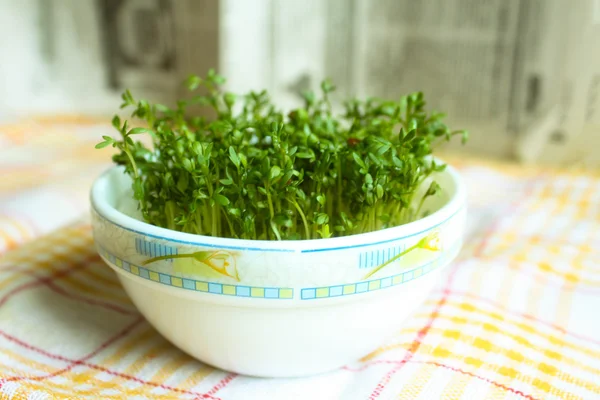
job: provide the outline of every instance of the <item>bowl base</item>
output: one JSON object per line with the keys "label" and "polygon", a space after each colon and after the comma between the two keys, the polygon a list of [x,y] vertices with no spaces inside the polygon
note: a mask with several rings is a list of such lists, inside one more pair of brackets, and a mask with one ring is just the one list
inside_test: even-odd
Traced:
{"label": "bowl base", "polygon": [[440,271],[435,271],[414,281],[362,296],[357,296],[345,301],[320,302],[319,306],[298,306],[271,308],[264,307],[264,303],[257,307],[239,306],[203,301],[207,298],[200,296],[194,299],[179,296],[177,290],[147,290],[147,282],[118,274],[121,282],[138,309],[161,334],[176,346],[197,359],[221,369],[249,376],[286,378],[316,375],[334,370],[356,361],[372,352],[398,331],[406,319],[425,299],[435,284]]}

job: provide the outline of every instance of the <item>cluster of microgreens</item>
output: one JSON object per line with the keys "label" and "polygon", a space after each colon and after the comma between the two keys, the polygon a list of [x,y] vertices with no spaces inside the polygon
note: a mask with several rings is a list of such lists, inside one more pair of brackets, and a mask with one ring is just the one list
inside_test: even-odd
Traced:
{"label": "cluster of microgreens", "polygon": [[[334,115],[329,98],[334,87],[328,80],[321,83],[321,97],[309,91],[303,94],[305,105],[285,115],[272,104],[266,91],[248,93],[240,104],[236,95],[219,90],[225,79],[211,70],[205,78],[190,76],[185,83],[193,95],[189,100],[180,100],[174,109],[142,100],[136,102],[128,90],[124,92],[122,108],[133,107],[132,117],[145,121],[146,128],[130,126],[116,115],[111,122],[123,137],[119,141],[105,135],[97,149],[111,145],[120,151],[112,159],[123,167],[133,180],[133,195],[145,220],[154,225],[184,232],[222,237],[270,240],[327,238],[369,232],[409,222],[421,216],[423,201],[441,189],[433,180],[417,199],[416,190],[432,173],[443,170],[445,166],[433,162],[430,155],[435,144],[459,134],[466,141],[467,131],[451,131],[442,121],[444,114],[426,113],[423,93],[415,93],[402,97],[399,101],[351,100],[345,103],[345,114]],[[150,134],[153,142],[152,149],[132,139],[133,134]],[[199,117],[194,107],[210,107],[216,114],[216,118]],[[200,87],[205,94],[197,94]]]}

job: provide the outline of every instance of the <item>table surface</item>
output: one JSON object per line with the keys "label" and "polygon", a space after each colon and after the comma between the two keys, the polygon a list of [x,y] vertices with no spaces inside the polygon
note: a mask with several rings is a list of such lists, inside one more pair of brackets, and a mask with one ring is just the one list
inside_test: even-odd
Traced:
{"label": "table surface", "polygon": [[437,288],[394,338],[366,357],[331,373],[304,379],[256,379],[218,370],[194,360],[168,343],[140,316],[119,285],[113,272],[96,256],[87,219],[89,186],[94,177],[110,165],[109,153],[92,149],[102,134],[111,134],[109,125],[91,118],[66,116],[31,119],[0,126],[0,357],[0,397],[17,399],[156,398],[259,399],[409,399],[600,398],[600,209],[600,175],[592,172],[555,170],[469,159],[446,157],[463,175],[469,191],[469,215],[465,245],[457,260],[447,268]]}

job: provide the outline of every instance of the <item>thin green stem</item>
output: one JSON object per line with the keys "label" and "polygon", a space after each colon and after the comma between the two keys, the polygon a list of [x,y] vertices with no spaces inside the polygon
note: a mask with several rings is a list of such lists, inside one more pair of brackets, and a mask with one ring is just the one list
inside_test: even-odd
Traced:
{"label": "thin green stem", "polygon": [[308,223],[305,215],[296,200],[290,200],[290,201],[294,206],[298,212],[302,220],[304,226],[305,232],[305,239],[311,239],[310,231]]}
{"label": "thin green stem", "polygon": [[195,214],[196,224],[196,233],[201,235],[203,233],[202,218],[201,207],[198,207]]}
{"label": "thin green stem", "polygon": [[125,143],[125,147],[124,151],[128,157],[131,163],[134,174],[134,177],[137,178],[139,177],[137,166],[133,156],[128,148],[126,144]]}
{"label": "thin green stem", "polygon": [[230,235],[235,238],[238,238],[238,236],[228,215],[227,216],[227,212],[224,208],[223,210],[222,208],[223,214],[228,225],[230,231]]}
{"label": "thin green stem", "polygon": [[277,239],[278,240],[282,240],[279,232],[276,226],[274,221],[272,219],[270,222],[270,226]]}
{"label": "thin green stem", "polygon": [[270,192],[270,188],[267,182],[266,187],[266,193],[269,210],[271,219],[273,219],[275,214],[274,213],[273,203],[272,202]]}
{"label": "thin green stem", "polygon": [[416,219],[418,219],[420,214],[421,208],[423,207],[424,203],[428,196],[426,195],[424,195],[420,201],[418,206],[415,212],[414,217]]}
{"label": "thin green stem", "polygon": [[218,236],[218,231],[217,222],[218,210],[217,212],[218,207],[215,205],[211,210],[211,235],[214,236]]}

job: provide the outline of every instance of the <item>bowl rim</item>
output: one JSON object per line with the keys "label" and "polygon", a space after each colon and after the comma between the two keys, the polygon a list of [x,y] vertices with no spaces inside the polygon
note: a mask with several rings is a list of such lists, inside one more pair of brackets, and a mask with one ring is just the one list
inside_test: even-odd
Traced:
{"label": "bowl rim", "polygon": [[329,251],[371,246],[392,242],[419,235],[445,223],[464,209],[466,200],[466,190],[460,174],[450,165],[446,163],[446,169],[439,174],[448,174],[455,187],[454,193],[450,198],[441,208],[426,217],[398,226],[371,232],[332,238],[289,240],[259,240],[216,237],[180,232],[156,226],[129,216],[116,209],[107,200],[108,182],[111,176],[119,173],[124,174],[124,169],[119,166],[113,166],[96,178],[92,185],[90,192],[90,199],[92,210],[105,220],[123,229],[146,236],[187,245],[234,250],[278,252],[300,252],[305,253]]}

